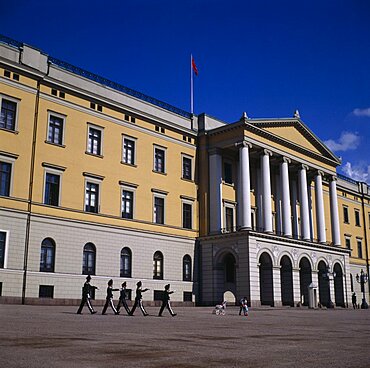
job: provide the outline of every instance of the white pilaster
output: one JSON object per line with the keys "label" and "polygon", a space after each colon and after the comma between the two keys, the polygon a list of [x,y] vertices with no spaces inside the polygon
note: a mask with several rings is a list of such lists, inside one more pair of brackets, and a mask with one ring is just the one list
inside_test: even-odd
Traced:
{"label": "white pilaster", "polygon": [[299,268],[294,268],[292,269],[293,287],[293,293],[294,305],[296,306],[298,302],[302,301],[301,300],[300,287],[300,273]]}
{"label": "white pilaster", "polygon": [[274,306],[278,306],[276,307],[282,306],[281,286],[281,270],[280,272],[281,267],[280,265],[278,266],[273,266],[272,273],[273,271],[273,290]]}
{"label": "white pilaster", "polygon": [[240,145],[239,152],[239,158],[240,162],[239,169],[240,167],[239,178],[239,183],[240,191],[239,189],[240,201],[239,208],[240,212],[239,217],[239,225],[241,229],[252,229],[251,212],[250,187],[250,172],[249,153],[250,143],[244,142]]}
{"label": "white pilaster", "polygon": [[341,245],[340,234],[339,220],[337,196],[336,183],[337,178],[333,176],[330,181],[329,187],[330,205],[331,222],[332,232],[332,238],[333,244],[337,246]]}
{"label": "white pilaster", "polygon": [[263,210],[263,226],[264,232],[269,233],[273,233],[272,224],[272,216],[271,193],[271,184],[270,169],[270,165],[269,158],[272,154],[269,150],[264,150],[261,158],[262,180],[262,184],[263,190],[262,194]]}
{"label": "white pilaster", "polygon": [[210,181],[209,190],[209,229],[210,233],[220,233],[222,226],[222,158],[221,154],[219,150],[215,149],[209,153],[209,183]]}
{"label": "white pilaster", "polygon": [[301,233],[303,240],[307,240],[309,241],[311,237],[310,234],[309,210],[308,196],[307,187],[307,175],[306,170],[309,168],[305,165],[301,165],[299,172],[299,185],[300,199],[301,221]]}
{"label": "white pilaster", "polygon": [[291,237],[292,235],[291,209],[290,197],[289,176],[289,170],[288,165],[291,161],[287,158],[283,158],[283,162],[281,162],[280,167],[281,188],[282,202],[282,216],[283,232],[284,236]]}
{"label": "white pilaster", "polygon": [[315,191],[316,207],[316,211],[317,231],[318,241],[321,243],[326,243],[325,220],[324,204],[323,195],[322,179],[323,173],[322,171],[318,171],[318,172],[315,177]]}

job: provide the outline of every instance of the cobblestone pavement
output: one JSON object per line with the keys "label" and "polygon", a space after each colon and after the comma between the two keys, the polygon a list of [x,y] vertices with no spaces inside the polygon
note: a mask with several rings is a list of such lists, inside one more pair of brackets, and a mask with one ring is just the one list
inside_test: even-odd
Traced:
{"label": "cobblestone pavement", "polygon": [[166,310],[162,318],[157,317],[158,308],[147,308],[151,316],[145,317],[138,313],[132,318],[126,315],[100,314],[90,315],[85,307],[83,315],[76,315],[76,307],[67,307],[0,305],[0,368],[22,368],[65,367],[69,368],[152,367],[190,368],[195,367],[323,367],[327,368],[334,367],[370,367],[370,310],[337,309],[333,310],[285,309],[250,309],[249,317],[239,316],[237,307],[228,308],[225,316],[212,315],[212,308],[176,308],[177,316],[172,319]]}

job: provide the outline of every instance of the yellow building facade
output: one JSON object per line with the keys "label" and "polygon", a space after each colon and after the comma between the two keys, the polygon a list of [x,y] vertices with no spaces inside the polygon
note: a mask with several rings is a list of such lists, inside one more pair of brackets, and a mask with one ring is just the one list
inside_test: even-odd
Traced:
{"label": "yellow building facade", "polygon": [[[307,304],[309,285],[317,292],[317,301],[324,305],[331,301],[339,306],[347,306],[353,291],[361,298],[356,276],[362,271],[368,274],[369,256],[370,196],[368,185],[336,175],[336,167],[341,163],[304,124],[298,114],[288,119],[250,119],[245,115],[237,122],[228,124],[203,114],[197,116],[51,57],[37,49],[2,36],[0,42],[0,100],[1,110],[0,133],[0,293],[2,301],[30,303],[77,303],[86,274],[93,275],[94,284],[103,290],[108,279],[113,278],[116,286],[125,280],[131,290],[140,279],[150,290],[146,299],[152,302],[160,299],[163,286],[168,282],[176,291],[172,300],[183,303],[214,304],[229,294],[234,302],[244,295],[255,305]],[[104,292],[96,292],[95,299],[104,300]]]}

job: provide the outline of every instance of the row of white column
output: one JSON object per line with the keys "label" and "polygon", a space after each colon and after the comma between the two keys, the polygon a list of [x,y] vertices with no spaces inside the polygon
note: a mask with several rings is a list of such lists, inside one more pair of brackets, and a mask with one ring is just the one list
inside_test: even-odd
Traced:
{"label": "row of white column", "polygon": [[[238,205],[238,224],[241,230],[252,229],[250,189],[250,168],[249,151],[251,144],[243,141],[239,146]],[[222,157],[219,151],[215,150],[209,155],[210,173],[210,233],[220,232],[222,223]],[[273,233],[271,190],[270,159],[273,152],[264,149],[260,158],[260,162],[262,177],[262,211],[263,231],[267,233]],[[284,237],[293,237],[290,192],[289,169],[290,159],[283,157],[280,165],[282,229]],[[298,172],[298,180],[300,199],[301,235],[303,239],[308,241],[313,238],[310,215],[309,195],[307,181],[307,165],[300,165]],[[317,171],[315,177],[315,189],[317,232],[319,243],[326,243],[326,230],[322,181],[323,171]],[[331,225],[334,245],[340,245],[340,235],[336,183],[336,178],[332,176],[329,186]]]}

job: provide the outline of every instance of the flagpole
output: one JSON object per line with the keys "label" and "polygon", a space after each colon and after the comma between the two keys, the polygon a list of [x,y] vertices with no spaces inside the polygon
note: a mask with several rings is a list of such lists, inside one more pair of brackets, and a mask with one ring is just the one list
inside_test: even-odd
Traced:
{"label": "flagpole", "polygon": [[190,93],[190,110],[192,116],[194,112],[193,89],[193,73],[192,62],[193,58],[191,53],[190,64],[190,79],[191,83],[190,88],[191,92]]}

